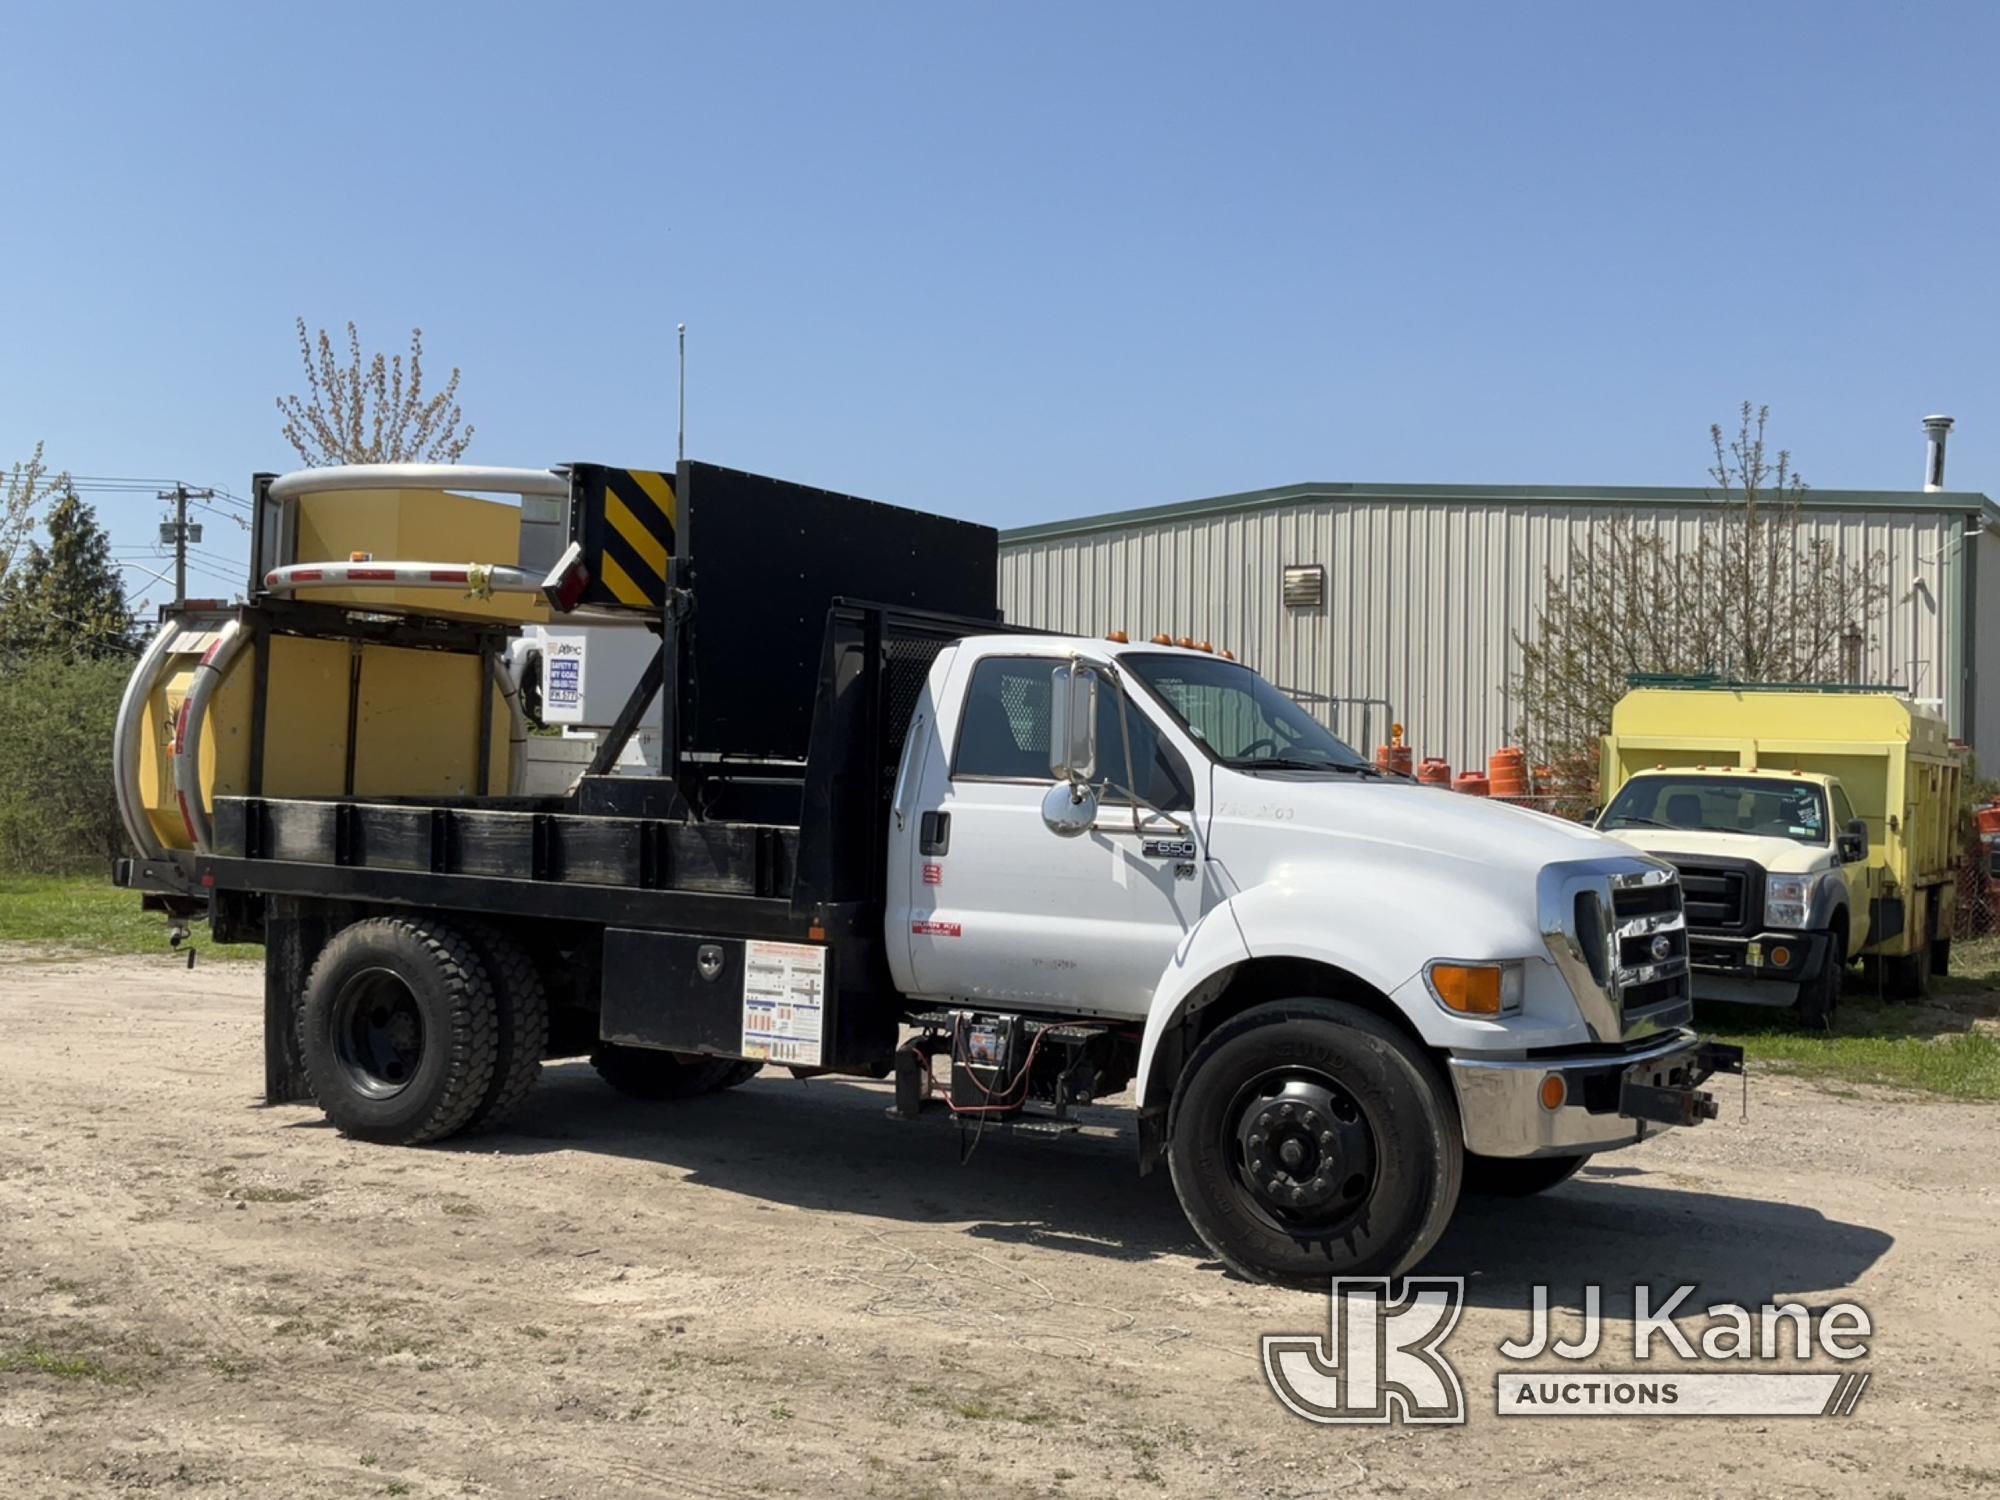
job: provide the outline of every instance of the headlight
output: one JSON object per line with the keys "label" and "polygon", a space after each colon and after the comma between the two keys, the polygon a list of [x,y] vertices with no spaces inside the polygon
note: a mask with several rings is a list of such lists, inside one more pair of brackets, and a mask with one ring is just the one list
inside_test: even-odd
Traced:
{"label": "headlight", "polygon": [[1765,897],[1765,917],[1767,925],[1802,929],[1807,925],[1809,909],[1818,879],[1818,875],[1774,874],[1767,877]]}
{"label": "headlight", "polygon": [[1472,963],[1438,960],[1426,965],[1425,978],[1433,996],[1442,1007],[1457,1014],[1488,1016],[1514,1013],[1520,1009],[1524,979],[1523,964],[1519,961],[1492,963]]}

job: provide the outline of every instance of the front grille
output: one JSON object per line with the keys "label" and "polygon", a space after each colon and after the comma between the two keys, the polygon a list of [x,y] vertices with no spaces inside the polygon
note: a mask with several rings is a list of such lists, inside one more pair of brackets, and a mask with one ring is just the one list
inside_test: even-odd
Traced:
{"label": "front grille", "polygon": [[1613,880],[1611,893],[1613,951],[1616,955],[1614,986],[1627,1027],[1661,1008],[1685,1004],[1690,998],[1689,948],[1681,885],[1675,881],[1636,882]]}
{"label": "front grille", "polygon": [[1747,913],[1747,882],[1742,871],[1684,865],[1680,867],[1688,920],[1697,927],[1712,929],[1742,927]]}

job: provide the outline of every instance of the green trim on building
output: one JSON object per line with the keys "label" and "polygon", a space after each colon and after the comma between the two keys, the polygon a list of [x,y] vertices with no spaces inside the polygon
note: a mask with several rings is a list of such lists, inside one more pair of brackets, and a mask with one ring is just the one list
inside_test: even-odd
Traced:
{"label": "green trim on building", "polygon": [[[1707,506],[1721,502],[1708,490],[1666,487],[1626,487],[1303,483],[1094,515],[1003,530],[999,539],[1006,544],[1193,519],[1216,514],[1319,502],[1392,502],[1407,505],[1454,504],[1496,505],[1525,504],[1592,506]],[[1980,492],[1875,491],[1807,489],[1804,502],[1814,510],[1926,510],[1979,515],[1987,526],[2000,526],[2000,506]]]}

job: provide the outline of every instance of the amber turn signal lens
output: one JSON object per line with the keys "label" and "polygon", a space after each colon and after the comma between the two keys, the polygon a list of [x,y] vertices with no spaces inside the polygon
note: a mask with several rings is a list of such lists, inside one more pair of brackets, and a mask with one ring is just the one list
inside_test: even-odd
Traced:
{"label": "amber turn signal lens", "polygon": [[1545,1077],[1540,1087],[1539,1094],[1541,1104],[1544,1109],[1553,1112],[1561,1108],[1566,1101],[1567,1089],[1563,1076],[1556,1074],[1550,1074]]}
{"label": "amber turn signal lens", "polygon": [[1499,1015],[1502,1009],[1502,975],[1498,967],[1437,964],[1430,969],[1431,984],[1437,996],[1448,1009],[1464,1014],[1479,1015]]}
{"label": "amber turn signal lens", "polygon": [[1778,946],[1771,949],[1769,955],[1771,963],[1777,967],[1788,967],[1792,958],[1789,949],[1782,946]]}

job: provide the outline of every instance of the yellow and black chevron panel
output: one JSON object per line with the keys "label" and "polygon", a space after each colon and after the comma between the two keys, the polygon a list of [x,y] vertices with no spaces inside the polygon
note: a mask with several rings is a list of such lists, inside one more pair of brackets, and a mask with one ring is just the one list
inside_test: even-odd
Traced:
{"label": "yellow and black chevron panel", "polygon": [[582,546],[591,581],[578,603],[658,611],[664,605],[669,559],[674,555],[679,506],[672,473],[578,464],[572,466],[571,537]]}

